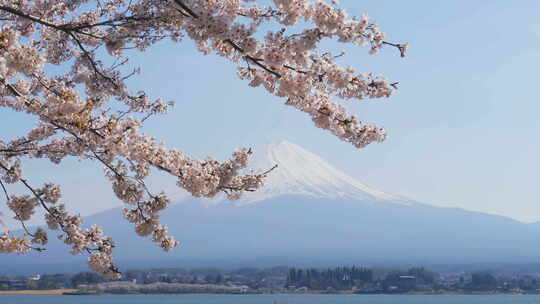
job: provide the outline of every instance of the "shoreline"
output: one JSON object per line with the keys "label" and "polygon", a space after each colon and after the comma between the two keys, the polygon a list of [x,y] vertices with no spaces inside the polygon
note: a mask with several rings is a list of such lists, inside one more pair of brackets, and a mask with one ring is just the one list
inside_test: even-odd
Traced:
{"label": "shoreline", "polygon": [[76,292],[79,290],[75,289],[53,289],[51,290],[16,290],[0,291],[0,295],[62,295],[63,293]]}
{"label": "shoreline", "polygon": [[282,295],[315,295],[313,294],[322,295],[442,295],[440,296],[449,295],[534,295],[540,293],[534,292],[524,293],[508,292],[495,292],[491,291],[479,292],[419,292],[397,293],[362,293],[340,292],[331,293],[327,292],[316,292],[318,291],[301,293],[296,292],[254,293],[241,293],[243,294],[235,293],[106,293],[86,292],[75,289],[54,289],[52,290],[18,290],[0,291],[0,296],[3,295],[166,295],[186,295],[190,294],[225,295],[267,295],[271,294]]}

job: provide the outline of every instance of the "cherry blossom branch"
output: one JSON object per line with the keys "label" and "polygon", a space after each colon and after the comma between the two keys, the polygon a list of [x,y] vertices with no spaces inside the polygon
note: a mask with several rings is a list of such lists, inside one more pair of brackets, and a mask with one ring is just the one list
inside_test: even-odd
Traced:
{"label": "cherry blossom branch", "polygon": [[[78,217],[68,217],[64,219],[62,213],[57,210],[53,211],[48,207],[42,197],[26,180],[21,178],[20,181],[34,196],[51,217],[49,219],[53,218],[55,222],[59,225],[61,229],[68,237],[65,241],[68,244],[74,245],[73,246],[74,253],[78,253],[82,249],[90,253],[90,251],[99,251],[99,253],[91,254],[89,261],[90,266],[95,270],[113,278],[119,278],[121,273],[112,261],[111,251],[114,246],[110,239],[102,239],[99,235],[101,230],[97,228],[93,228],[85,234],[79,226],[81,222]],[[76,234],[82,234],[90,241],[100,244],[98,248],[94,249],[83,243],[78,243],[73,241],[79,239],[79,237],[72,237]]]}
{"label": "cherry blossom branch", "polygon": [[[6,199],[6,203],[10,200],[9,195],[5,186],[1,179],[0,181],[0,185],[4,193]],[[34,236],[27,228],[24,222],[25,221],[20,220],[19,221],[26,233],[28,235],[33,237]],[[17,218],[18,217],[20,216],[15,212],[14,212]],[[1,167],[1,163],[0,165]]]}
{"label": "cherry blossom branch", "polygon": [[198,18],[200,16],[194,12],[180,0],[174,0],[174,2],[180,6],[188,15],[194,18]]}
{"label": "cherry blossom branch", "polygon": [[[261,6],[254,1],[178,0],[99,0],[95,6],[84,5],[87,1],[57,0],[54,5],[42,0],[9,1],[0,0],[0,107],[29,114],[38,120],[38,124],[22,137],[7,143],[0,141],[0,178],[7,183],[22,182],[21,158],[47,158],[56,164],[68,156],[95,161],[104,166],[105,178],[109,179],[115,194],[125,205],[124,218],[134,224],[137,234],[149,237],[167,252],[178,244],[159,221],[159,212],[168,206],[170,200],[164,193],[156,194],[149,190],[144,182],[153,169],[166,172],[177,180],[177,185],[196,197],[212,197],[223,192],[231,199],[239,198],[242,193],[254,191],[262,186],[264,179],[275,167],[261,173],[242,174],[252,153],[247,148],[234,151],[228,160],[218,161],[210,157],[204,160],[196,159],[179,150],[171,148],[140,131],[145,121],[154,115],[166,113],[172,104],[160,98],[151,99],[145,91],[132,92],[125,81],[139,70],[130,73],[121,71],[128,63],[127,49],[143,51],[166,38],[178,43],[185,39],[193,39],[199,51],[205,54],[214,53],[237,65],[237,75],[253,87],[261,87],[290,106],[309,115],[315,126],[327,130],[340,139],[360,148],[386,139],[386,130],[366,123],[347,111],[338,100],[388,98],[397,88],[397,82],[389,82],[384,77],[358,71],[335,62],[344,54],[336,55],[320,50],[321,39],[334,39],[339,42],[360,46],[369,45],[369,53],[376,53],[384,46],[396,47],[404,57],[408,45],[388,42],[383,32],[365,16],[350,19],[344,11],[323,1],[299,0],[273,0],[271,5]],[[35,206],[44,206],[49,229],[63,230],[64,241],[75,255],[84,252],[91,254],[88,263],[92,269],[111,276],[118,276],[112,262],[113,241],[103,236],[98,226],[85,231],[79,227],[81,219],[66,212],[63,204],[55,205],[60,196],[59,187],[47,183],[43,188],[34,189],[33,195],[12,196],[7,205],[23,222],[31,217]],[[27,252],[33,243],[46,242],[46,234],[37,230],[31,242],[27,237],[15,238],[6,233],[0,235],[0,253]],[[50,72],[49,65],[64,66],[61,72]],[[113,60],[102,60],[102,46]],[[293,28],[295,33],[287,36],[284,32]],[[271,30],[276,25],[283,29]]]}
{"label": "cherry blossom branch", "polygon": [[66,30],[60,26],[54,24],[43,20],[39,18],[23,12],[14,8],[7,6],[0,6],[0,10],[3,11],[8,12],[12,14],[31,21],[62,31]]}

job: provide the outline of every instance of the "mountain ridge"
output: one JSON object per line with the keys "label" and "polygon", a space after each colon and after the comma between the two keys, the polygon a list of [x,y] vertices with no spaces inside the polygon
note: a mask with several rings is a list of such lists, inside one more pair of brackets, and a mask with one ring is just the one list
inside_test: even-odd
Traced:
{"label": "mountain ridge", "polygon": [[[270,176],[266,187],[259,191],[263,194],[249,193],[239,202],[228,202],[221,198],[210,200],[187,198],[172,205],[160,214],[162,222],[182,245],[170,253],[164,253],[148,239],[137,237],[131,224],[121,219],[120,207],[85,218],[87,224],[102,224],[106,233],[116,240],[115,256],[121,268],[131,267],[214,266],[218,267],[294,265],[311,266],[395,264],[408,264],[425,265],[429,264],[506,263],[534,263],[540,255],[540,225],[526,224],[507,217],[448,207],[439,207],[409,200],[373,189],[334,168],[316,155],[290,143],[281,143],[257,149],[256,154],[262,155],[263,161],[255,159],[254,164],[264,170],[276,164],[280,165]],[[68,265],[73,269],[84,269],[84,257],[70,257],[65,247],[51,236],[48,255],[32,253],[30,257],[4,257],[0,262],[2,269],[24,267],[34,269],[59,269]]]}

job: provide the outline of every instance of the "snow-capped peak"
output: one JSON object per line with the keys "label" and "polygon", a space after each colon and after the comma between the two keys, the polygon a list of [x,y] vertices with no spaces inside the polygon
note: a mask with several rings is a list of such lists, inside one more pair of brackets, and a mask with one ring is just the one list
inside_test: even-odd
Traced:
{"label": "snow-capped peak", "polygon": [[269,174],[263,187],[255,192],[246,194],[241,198],[240,203],[249,203],[264,200],[272,197],[284,195],[306,195],[319,198],[346,198],[372,202],[387,200],[397,202],[408,203],[403,199],[371,188],[332,166],[318,156],[292,143],[283,141],[281,142],[258,146],[254,150],[255,155],[250,167],[260,172],[277,165],[278,167]]}

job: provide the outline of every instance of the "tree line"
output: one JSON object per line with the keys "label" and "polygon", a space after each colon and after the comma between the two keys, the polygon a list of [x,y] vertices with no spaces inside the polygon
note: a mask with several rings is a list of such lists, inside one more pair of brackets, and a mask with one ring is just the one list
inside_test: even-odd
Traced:
{"label": "tree line", "polygon": [[289,288],[293,287],[306,287],[315,290],[321,290],[331,288],[337,290],[349,290],[354,286],[360,283],[373,281],[373,271],[367,268],[354,266],[352,267],[339,267],[331,269],[330,268],[322,270],[313,268],[309,269],[303,269],[291,268],[288,274],[285,287]]}

